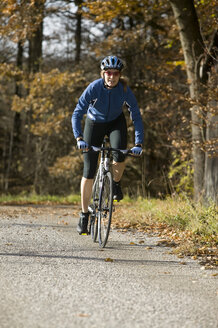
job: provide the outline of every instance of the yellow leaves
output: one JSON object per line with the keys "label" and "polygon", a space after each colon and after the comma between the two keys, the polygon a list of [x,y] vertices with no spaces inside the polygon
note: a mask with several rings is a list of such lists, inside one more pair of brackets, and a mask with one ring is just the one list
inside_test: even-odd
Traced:
{"label": "yellow leaves", "polygon": [[11,15],[17,7],[17,1],[15,0],[3,0],[2,3],[3,8],[2,9],[2,13],[5,15]]}
{"label": "yellow leaves", "polygon": [[138,1],[132,0],[129,1],[121,0],[118,1],[112,0],[109,1],[91,1],[87,3],[86,4],[86,9],[88,8],[89,12],[85,14],[84,15],[89,18],[93,19],[93,15],[94,17],[96,22],[110,22],[115,18],[119,17],[120,15],[123,19],[123,16],[127,16],[131,17],[140,13],[144,15],[145,11],[142,1],[140,7]]}
{"label": "yellow leaves", "polygon": [[[66,116],[65,112],[57,112],[57,115],[53,115],[49,113],[50,112],[45,109],[47,108],[42,106],[36,109],[35,110],[33,117],[34,117],[36,121],[35,123],[31,125],[30,131],[34,134],[40,136],[46,135],[49,136],[53,135],[56,133],[60,132],[61,128],[61,124],[64,120]],[[62,109],[59,110],[62,111]]]}
{"label": "yellow leaves", "polygon": [[21,98],[16,95],[14,95],[12,102],[11,110],[15,112],[18,112],[19,113],[25,109],[25,105],[22,99],[23,98]]}
{"label": "yellow leaves", "polygon": [[69,155],[58,158],[53,166],[49,168],[49,173],[54,176],[58,177],[63,175],[69,179],[71,179],[73,174],[73,172],[77,172],[82,169],[83,163],[82,155],[81,152],[77,151],[75,153],[75,151],[70,154]]}
{"label": "yellow leaves", "polygon": [[29,35],[29,38],[37,28],[43,19],[43,8],[45,0],[35,1],[31,0],[31,2],[27,1],[19,1],[11,0],[9,1],[3,1],[2,7],[0,9],[3,17],[7,23],[3,26],[1,26],[0,31],[3,35],[9,36],[13,41],[17,42],[21,40],[25,41]]}
{"label": "yellow leaves", "polygon": [[0,63],[0,80],[5,78],[9,80],[12,79],[16,78],[17,80],[18,78],[21,79],[23,74],[23,73],[19,68],[12,64],[4,63]]}
{"label": "yellow leaves", "polygon": [[[15,96],[13,97],[12,106],[12,110],[18,112],[30,112],[34,121],[30,128],[31,132],[35,135],[40,136],[46,135],[47,136],[58,134],[63,128],[64,125],[66,130],[66,119],[68,119],[70,125],[70,117],[76,102],[75,100],[80,84],[81,86],[81,91],[85,86],[83,74],[80,70],[73,73],[67,71],[65,72],[60,72],[57,68],[47,73],[42,73],[40,72],[30,76],[29,80],[22,76],[18,69],[16,75],[14,72],[15,78],[19,77],[20,82],[24,88],[28,89],[27,96],[22,98]],[[10,77],[13,71],[12,67],[0,66],[0,78],[5,78],[7,73]]]}
{"label": "yellow leaves", "polygon": [[85,82],[83,76],[83,72],[79,71],[73,73],[67,72],[69,71],[64,72],[60,72],[57,68],[47,73],[37,73],[33,79],[30,85],[30,93],[37,96],[43,95],[42,96],[52,95],[53,96],[58,91],[63,88],[66,88],[66,91],[70,91],[71,92],[75,90],[75,88],[78,88],[78,85],[82,84]]}
{"label": "yellow leaves", "polygon": [[181,60],[179,61],[167,61],[166,64],[170,66],[175,67],[179,66],[183,69],[185,70],[186,69],[186,65],[185,61]]}

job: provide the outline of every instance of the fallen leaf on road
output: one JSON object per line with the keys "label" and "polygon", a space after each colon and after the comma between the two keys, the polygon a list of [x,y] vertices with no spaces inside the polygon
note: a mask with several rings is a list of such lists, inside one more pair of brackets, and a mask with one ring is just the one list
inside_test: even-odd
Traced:
{"label": "fallen leaf on road", "polygon": [[77,314],[78,317],[90,317],[90,314],[82,313]]}
{"label": "fallen leaf on road", "polygon": [[58,225],[65,224],[63,225],[68,225],[68,222],[67,222],[63,220],[59,221],[57,223]]}
{"label": "fallen leaf on road", "polygon": [[157,246],[163,246],[172,247],[176,245],[177,244],[173,241],[171,241],[166,239],[162,239],[157,242]]}
{"label": "fallen leaf on road", "polygon": [[103,261],[108,262],[114,262],[114,260],[110,258],[105,258],[105,260]]}

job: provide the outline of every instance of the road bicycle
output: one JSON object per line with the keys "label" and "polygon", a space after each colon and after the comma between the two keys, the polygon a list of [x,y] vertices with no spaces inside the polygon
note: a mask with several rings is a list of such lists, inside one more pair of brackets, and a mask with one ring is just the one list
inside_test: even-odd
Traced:
{"label": "road bicycle", "polygon": [[99,247],[104,248],[108,240],[112,218],[112,214],[114,210],[113,203],[113,180],[111,170],[111,155],[113,151],[121,152],[126,155],[131,155],[131,150],[123,150],[115,148],[105,146],[108,141],[106,137],[100,147],[96,147],[92,146],[90,151],[95,151],[100,152],[100,161],[96,176],[93,185],[91,202],[88,208],[90,216],[88,231],[95,243],[98,237]]}

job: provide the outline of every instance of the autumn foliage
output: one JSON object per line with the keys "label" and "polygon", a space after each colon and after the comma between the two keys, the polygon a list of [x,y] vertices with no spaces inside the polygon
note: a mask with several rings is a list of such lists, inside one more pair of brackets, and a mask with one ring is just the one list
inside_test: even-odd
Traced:
{"label": "autumn foliage", "polygon": [[[62,1],[58,2],[41,0],[17,1],[1,1],[0,8],[0,113],[1,117],[0,130],[0,145],[1,161],[0,165],[1,183],[1,191],[15,193],[25,190],[45,194],[68,194],[79,191],[79,183],[82,172],[82,156],[77,150],[71,127],[71,116],[80,95],[89,82],[99,77],[99,62],[106,54],[115,53],[123,59],[126,67],[124,74],[138,101],[143,119],[145,131],[144,153],[140,160],[127,160],[126,172],[123,181],[123,187],[126,194],[133,195],[164,197],[169,194],[186,193],[193,196],[193,175],[191,117],[190,108],[192,104],[190,99],[186,73],[186,65],[180,43],[177,25],[169,2],[145,0],[141,1]],[[194,1],[208,46],[215,27],[215,1]],[[50,19],[65,24],[68,40],[66,45],[63,33],[49,34],[45,24]],[[129,148],[134,142],[134,131],[127,112],[125,112],[128,121],[129,137]],[[65,56],[60,55],[52,42],[56,38],[65,50]],[[211,84],[210,97],[214,100],[214,84]],[[45,51],[50,47],[56,50],[50,55]],[[210,147],[207,141],[202,147]],[[207,112],[207,101],[203,108]],[[211,142],[215,150],[215,139]],[[129,185],[129,179],[134,182]]]}

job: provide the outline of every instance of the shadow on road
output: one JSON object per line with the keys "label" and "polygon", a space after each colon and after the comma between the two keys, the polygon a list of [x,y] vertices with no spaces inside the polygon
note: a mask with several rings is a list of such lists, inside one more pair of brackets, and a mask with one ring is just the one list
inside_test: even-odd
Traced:
{"label": "shadow on road", "polygon": [[[105,262],[105,258],[92,257],[86,256],[63,255],[42,254],[37,254],[32,252],[26,253],[28,252],[10,253],[2,253],[4,252],[0,253],[0,256],[23,257],[34,257],[38,258],[57,259],[69,259],[81,261],[92,261]],[[143,265],[141,264],[146,264],[159,265],[157,266],[164,265],[171,265],[169,266],[181,265],[180,261],[159,261],[151,260],[131,259],[120,259],[113,258],[112,262],[115,264],[123,263],[130,264],[134,264],[134,265],[138,264]]]}

